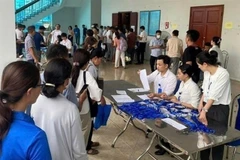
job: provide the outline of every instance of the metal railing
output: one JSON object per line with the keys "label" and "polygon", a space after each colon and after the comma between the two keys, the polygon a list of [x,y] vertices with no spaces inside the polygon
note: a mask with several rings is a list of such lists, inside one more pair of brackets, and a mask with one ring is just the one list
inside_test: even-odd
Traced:
{"label": "metal railing", "polygon": [[[62,0],[39,0],[39,1],[31,5],[26,7],[22,10],[16,14],[16,21],[17,23],[21,23],[27,20],[28,19],[29,19],[46,10],[55,5],[60,4],[61,4]],[[30,3],[32,3],[37,0],[34,0]],[[22,8],[23,8],[22,6],[19,10]]]}

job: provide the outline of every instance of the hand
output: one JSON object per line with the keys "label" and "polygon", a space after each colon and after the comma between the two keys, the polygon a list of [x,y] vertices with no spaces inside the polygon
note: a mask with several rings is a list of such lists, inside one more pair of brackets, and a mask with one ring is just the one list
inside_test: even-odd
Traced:
{"label": "hand", "polygon": [[147,95],[149,96],[148,97],[151,99],[155,97],[156,96],[155,93],[151,93]]}
{"label": "hand", "polygon": [[39,60],[38,59],[34,59],[34,63],[37,64],[39,63]]}
{"label": "hand", "polygon": [[198,107],[198,112],[201,113],[203,107],[203,103],[202,105],[201,101]]}
{"label": "hand", "polygon": [[207,126],[208,124],[208,122],[206,118],[206,112],[205,111],[201,111],[200,113],[199,120],[201,122],[205,125]]}
{"label": "hand", "polygon": [[165,99],[169,98],[168,97],[166,93],[161,93],[160,96],[160,98]]}
{"label": "hand", "polygon": [[102,95],[101,101],[101,105],[104,106],[106,105],[106,101],[104,97]]}

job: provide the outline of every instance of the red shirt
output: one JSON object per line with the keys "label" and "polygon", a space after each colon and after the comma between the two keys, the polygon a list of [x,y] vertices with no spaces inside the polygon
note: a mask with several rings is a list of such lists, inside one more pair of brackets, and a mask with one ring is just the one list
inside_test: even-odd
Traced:
{"label": "red shirt", "polygon": [[136,33],[130,32],[127,37],[128,48],[134,48],[135,46],[135,45],[137,38],[135,34]]}

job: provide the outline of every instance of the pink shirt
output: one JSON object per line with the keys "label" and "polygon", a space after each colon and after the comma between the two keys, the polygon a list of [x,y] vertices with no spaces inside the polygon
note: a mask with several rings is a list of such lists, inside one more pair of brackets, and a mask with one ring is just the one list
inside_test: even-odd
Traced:
{"label": "pink shirt", "polygon": [[115,38],[114,41],[114,46],[116,46],[116,49],[119,50],[120,50],[120,39]]}

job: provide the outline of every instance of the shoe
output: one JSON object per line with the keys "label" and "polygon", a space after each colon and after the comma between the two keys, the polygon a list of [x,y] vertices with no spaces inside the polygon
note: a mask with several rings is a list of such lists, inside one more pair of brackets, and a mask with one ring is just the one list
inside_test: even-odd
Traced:
{"label": "shoe", "polygon": [[91,149],[87,151],[87,154],[90,155],[95,155],[99,153],[99,151],[95,149]]}
{"label": "shoe", "polygon": [[147,132],[150,133],[153,131],[149,129],[148,130],[147,128]]}
{"label": "shoe", "polygon": [[92,142],[91,147],[96,147],[100,146],[100,143],[98,142]]}
{"label": "shoe", "polygon": [[161,149],[161,147],[158,143],[155,147],[155,149]]}
{"label": "shoe", "polygon": [[167,151],[162,148],[161,148],[155,152],[155,155],[164,155],[166,152]]}

